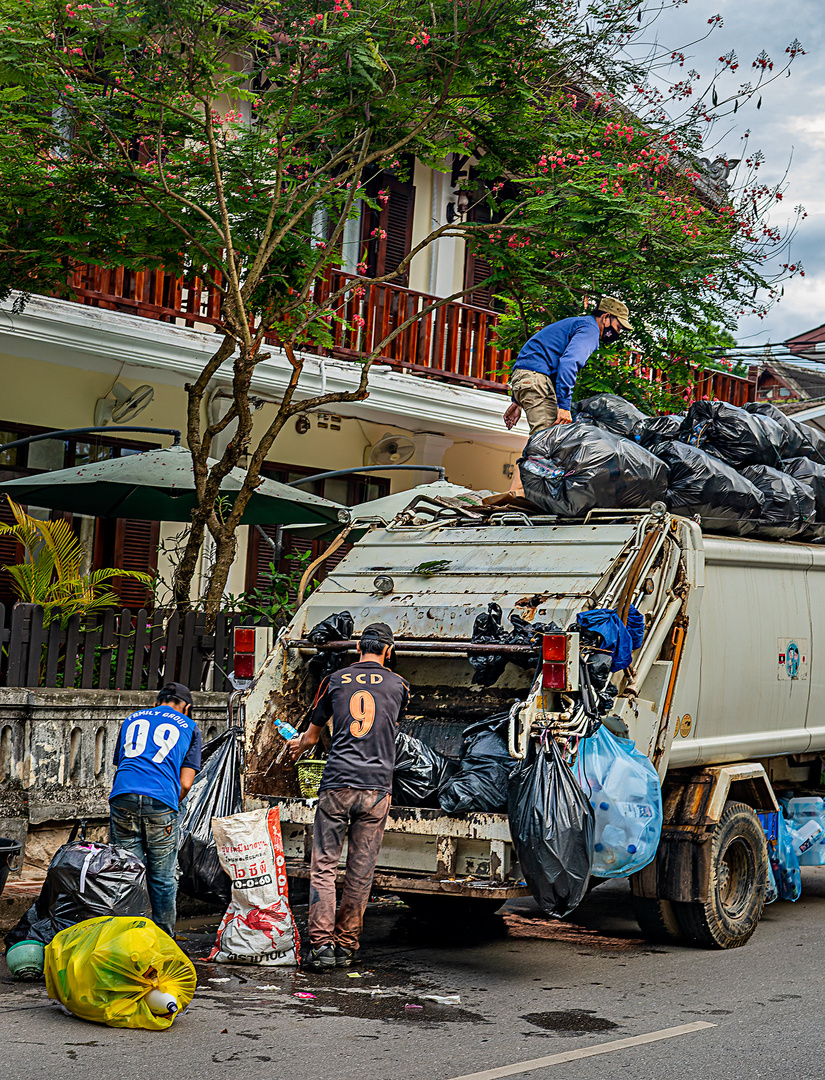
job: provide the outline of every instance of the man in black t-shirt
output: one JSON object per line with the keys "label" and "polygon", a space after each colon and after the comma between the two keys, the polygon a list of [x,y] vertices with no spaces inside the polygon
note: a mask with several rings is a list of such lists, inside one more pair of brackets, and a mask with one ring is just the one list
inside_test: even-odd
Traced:
{"label": "man in black t-shirt", "polygon": [[[332,745],[322,779],[314,824],[310,884],[309,932],[310,952],[306,964],[316,969],[351,966],[356,953],[391,799],[397,722],[409,699],[409,684],[385,666],[394,645],[393,633],[386,623],[373,623],[363,631],[359,644],[360,660],[324,678],[316,696],[309,729],[288,744],[293,761],[319,740],[322,729],[332,716]],[[341,902],[336,915],[335,879],[343,844],[348,836],[348,850]]]}

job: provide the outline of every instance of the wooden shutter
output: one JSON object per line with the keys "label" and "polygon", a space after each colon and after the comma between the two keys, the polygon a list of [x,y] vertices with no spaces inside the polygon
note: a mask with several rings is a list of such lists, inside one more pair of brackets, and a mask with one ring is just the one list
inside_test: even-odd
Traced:
{"label": "wooden shutter", "polygon": [[[2,567],[6,565],[15,565],[21,562],[23,558],[23,548],[13,536],[0,536],[0,602],[10,608],[18,598],[12,586],[12,580],[8,573]],[[0,500],[0,524],[14,524],[15,520],[7,500],[4,495]]]}
{"label": "wooden shutter", "polygon": [[[247,558],[245,580],[245,589],[251,590],[264,583],[265,577],[270,571],[270,565],[275,559],[275,553],[272,547],[265,542],[255,526],[249,526],[247,549]],[[262,530],[275,542],[277,538],[277,525],[261,525]]]}
{"label": "wooden shutter", "polygon": [[[492,273],[492,268],[487,261],[468,249],[465,255],[465,288],[470,288],[483,281]],[[489,309],[493,309],[493,287],[489,285],[483,288],[476,289],[465,297],[464,302],[474,306]]]}
{"label": "wooden shutter", "polygon": [[[151,573],[157,570],[159,534],[160,528],[159,522],[148,521],[137,519],[117,519],[115,526],[114,559],[113,565],[123,569]],[[133,610],[143,607],[150,602],[151,590],[134,579],[124,578],[114,578],[112,584],[123,605]]]}
{"label": "wooden shutter", "polygon": [[[362,224],[362,239],[368,250],[368,270],[371,276],[379,276],[394,271],[411,249],[415,189],[411,181],[403,183],[393,177],[384,176],[373,182],[375,195],[382,190],[388,193],[389,197],[380,210],[365,213]],[[374,229],[386,232],[386,239],[380,239],[370,235]],[[401,284],[407,284],[408,270],[397,281]]]}

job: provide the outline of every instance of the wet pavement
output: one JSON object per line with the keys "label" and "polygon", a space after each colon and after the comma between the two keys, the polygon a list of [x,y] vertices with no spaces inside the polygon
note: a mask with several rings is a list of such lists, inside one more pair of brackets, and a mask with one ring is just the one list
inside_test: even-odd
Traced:
{"label": "wet pavement", "polygon": [[246,1080],[451,1080],[468,1074],[605,1044],[697,1021],[713,1025],[666,1041],[635,1045],[583,1060],[550,1064],[512,1076],[683,1080],[701,1070],[713,1080],[789,1076],[796,1080],[821,1079],[819,1018],[825,1001],[821,972],[825,963],[825,870],[804,870],[805,893],[799,904],[773,904],[749,945],[724,953],[645,943],[631,915],[626,884],[607,884],[592,892],[574,915],[563,923],[545,918],[529,900],[510,902],[501,917],[477,922],[465,913],[438,927],[418,921],[405,906],[391,899],[370,905],[365,925],[364,962],[356,969],[319,973],[203,962],[214,939],[215,919],[186,920],[180,927],[181,944],[196,962],[199,988],[191,1007],[164,1033],[111,1029],[70,1018],[46,998],[42,984],[14,983],[0,965],[0,1034],[6,1049],[0,1061],[0,1078],[92,1077],[96,1080],[192,1076],[202,1080],[235,1075]]}

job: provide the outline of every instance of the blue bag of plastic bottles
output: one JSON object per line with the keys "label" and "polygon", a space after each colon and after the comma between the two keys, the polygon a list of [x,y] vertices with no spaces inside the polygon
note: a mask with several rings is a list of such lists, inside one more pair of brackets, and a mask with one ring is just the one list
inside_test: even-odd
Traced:
{"label": "blue bag of plastic bottles", "polygon": [[595,733],[580,743],[574,772],[594,811],[595,825],[592,875],[603,878],[626,877],[641,869],[654,859],[660,838],[663,820],[661,786],[657,772],[648,758],[638,750],[631,741],[618,738],[601,725]]}
{"label": "blue bag of plastic bottles", "polygon": [[825,801],[820,797],[803,796],[780,799],[780,801],[792,833],[794,848],[798,857],[800,866],[818,866],[825,865]]}
{"label": "blue bag of plastic bottles", "polygon": [[801,874],[798,856],[794,847],[793,830],[781,811],[778,816],[778,842],[775,849],[769,848],[769,856],[778,894],[780,899],[795,901],[801,897]]}

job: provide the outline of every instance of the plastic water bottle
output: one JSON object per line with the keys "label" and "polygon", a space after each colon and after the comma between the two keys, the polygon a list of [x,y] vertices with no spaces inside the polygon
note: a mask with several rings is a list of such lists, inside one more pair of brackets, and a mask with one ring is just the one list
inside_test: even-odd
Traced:
{"label": "plastic water bottle", "polygon": [[798,856],[802,855],[812,847],[825,831],[818,820],[811,818],[801,828],[793,831],[793,841],[796,852]]}
{"label": "plastic water bottle", "polygon": [[146,1001],[149,1008],[154,1015],[165,1016],[179,1012],[179,1004],[175,996],[158,988],[153,988],[146,996]]}
{"label": "plastic water bottle", "polygon": [[297,738],[299,733],[293,726],[284,720],[280,719],[276,719],[274,722],[275,727],[279,734],[287,741]]}
{"label": "plastic water bottle", "polygon": [[[614,868],[628,862],[630,855],[627,849],[627,839],[624,830],[612,824],[607,824],[602,831],[601,840],[604,847],[603,861]],[[613,858],[608,857],[612,854]]]}

